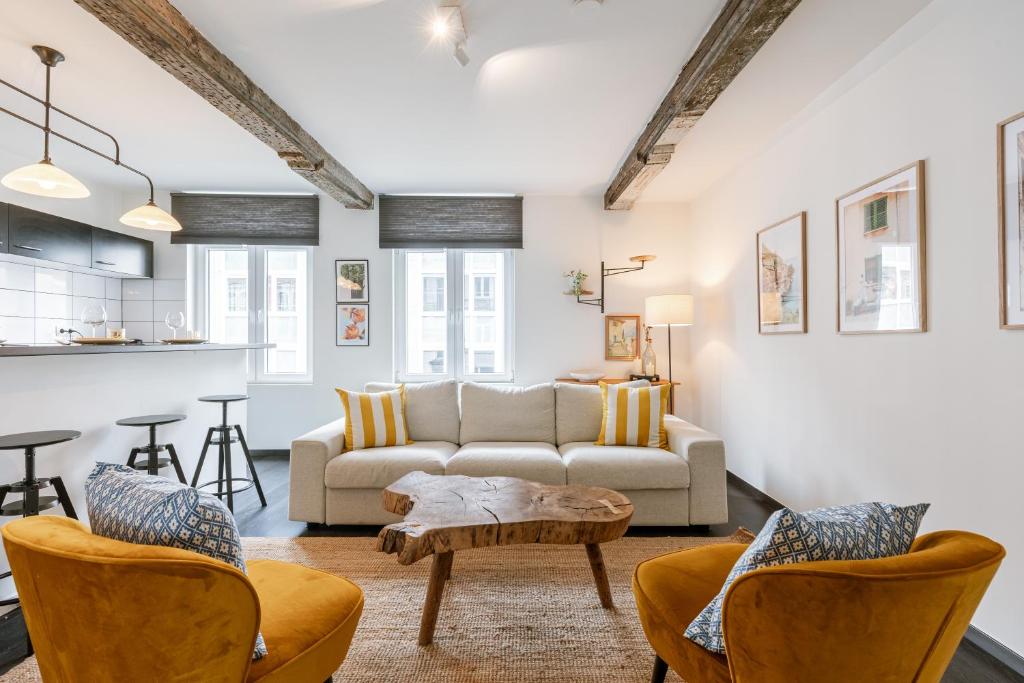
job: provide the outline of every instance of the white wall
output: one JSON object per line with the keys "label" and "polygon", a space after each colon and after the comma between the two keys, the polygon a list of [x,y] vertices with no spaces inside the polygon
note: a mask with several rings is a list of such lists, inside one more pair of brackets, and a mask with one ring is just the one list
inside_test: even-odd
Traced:
{"label": "white wall", "polygon": [[[1020,70],[1019,27],[1024,24],[1024,5],[1016,0],[936,0],[824,95],[768,147],[690,205],[691,273],[698,298],[698,318],[691,341],[696,380],[695,418],[704,426],[724,435],[730,470],[781,501],[799,509],[864,500],[932,503],[923,530],[966,529],[990,536],[1007,546],[1008,555],[977,615],[974,625],[1016,651],[1024,651],[1024,545],[1020,414],[1024,399],[1023,333],[997,329],[995,124],[1024,108],[1024,72]],[[929,332],[922,334],[840,336],[835,333],[835,197],[917,159],[926,159]],[[808,211],[809,334],[774,337],[757,335],[754,243],[757,230],[802,209]]]}
{"label": "white wall", "polygon": [[[604,212],[600,197],[562,197],[528,196],[524,202],[524,249],[516,252],[515,382],[519,385],[546,382],[577,368],[601,368],[610,376],[625,376],[635,368],[630,362],[605,362],[603,354],[603,318],[597,307],[583,306],[561,293],[568,287],[563,272],[580,267],[592,275],[589,284],[596,289],[601,257],[611,266],[629,266],[628,256],[654,252],[660,257],[640,272],[609,278],[607,313],[642,313],[645,295],[688,291],[683,265],[683,207],[679,205],[649,205],[630,212]],[[368,381],[389,381],[393,376],[392,251],[378,249],[378,212],[347,210],[327,197],[321,201],[320,246],[315,252],[313,385],[250,386],[249,437],[253,449],[287,449],[292,438],[338,417],[340,410],[335,387],[358,388]],[[334,260],[341,258],[368,258],[370,262],[370,345],[366,347],[335,347],[335,315]],[[686,379],[687,331],[676,329],[673,338],[673,366],[677,379]],[[655,333],[660,370],[667,373],[667,351],[663,329]],[[685,387],[677,394],[677,412],[685,413],[687,391]]]}

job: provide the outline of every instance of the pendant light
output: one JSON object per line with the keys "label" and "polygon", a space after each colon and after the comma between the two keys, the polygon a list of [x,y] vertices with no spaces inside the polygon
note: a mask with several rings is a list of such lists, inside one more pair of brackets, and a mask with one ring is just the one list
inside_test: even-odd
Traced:
{"label": "pendant light", "polygon": [[[145,178],[149,186],[149,202],[124,214],[119,221],[131,227],[159,231],[177,231],[182,229],[181,224],[168,213],[158,207],[154,200],[154,186],[148,175],[120,161],[120,144],[111,134],[53,105],[50,100],[51,69],[66,59],[62,53],[50,47],[37,45],[32,48],[46,67],[45,99],[41,99],[1,79],[1,84],[43,105],[44,109],[44,121],[42,125],[0,106],[0,111],[42,130],[44,134],[44,156],[40,162],[13,170],[0,180],[0,184],[16,191],[40,196],[60,198],[84,198],[90,196],[90,191],[83,184],[68,173],[52,164],[49,154],[50,136],[69,142],[114,164]],[[49,123],[52,110],[109,138],[114,146],[114,157],[104,153],[51,129]]]}
{"label": "pendant light", "polygon": [[52,164],[49,154],[50,124],[50,95],[51,69],[65,59],[60,52],[44,46],[33,46],[33,49],[46,67],[44,114],[44,147],[43,158],[40,162],[16,169],[5,175],[0,182],[4,186],[16,191],[45,197],[75,199],[90,197],[90,191],[79,181],[70,174]]}

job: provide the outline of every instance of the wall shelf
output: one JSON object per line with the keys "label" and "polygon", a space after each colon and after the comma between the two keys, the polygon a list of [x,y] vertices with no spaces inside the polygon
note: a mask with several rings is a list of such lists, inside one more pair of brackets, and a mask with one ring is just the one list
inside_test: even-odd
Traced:
{"label": "wall shelf", "polygon": [[[601,312],[605,313],[605,294],[606,290],[605,279],[612,276],[643,270],[646,262],[654,260],[657,256],[648,254],[630,257],[630,262],[639,263],[638,266],[607,268],[604,261],[601,262],[600,296],[595,298],[583,298],[583,297],[592,295],[593,291],[585,290],[576,296],[577,303],[599,307]],[[575,293],[569,292],[570,296]]]}

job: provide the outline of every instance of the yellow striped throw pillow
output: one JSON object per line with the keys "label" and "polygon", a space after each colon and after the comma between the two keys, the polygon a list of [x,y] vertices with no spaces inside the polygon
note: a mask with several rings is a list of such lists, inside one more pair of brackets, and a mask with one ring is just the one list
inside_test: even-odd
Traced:
{"label": "yellow striped throw pillow", "polygon": [[379,447],[407,445],[412,443],[407,430],[405,416],[405,388],[403,384],[398,389],[377,393],[352,392],[342,389],[336,389],[344,406],[345,418],[345,441],[343,452],[354,450]]}
{"label": "yellow striped throw pillow", "polygon": [[596,445],[653,447],[668,448],[668,442],[664,421],[670,389],[669,385],[645,387],[629,387],[617,384],[600,383],[603,403],[603,414],[601,428]]}

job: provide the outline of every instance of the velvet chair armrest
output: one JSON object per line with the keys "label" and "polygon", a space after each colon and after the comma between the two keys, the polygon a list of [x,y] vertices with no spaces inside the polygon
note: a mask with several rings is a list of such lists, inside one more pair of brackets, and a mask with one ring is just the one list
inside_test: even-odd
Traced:
{"label": "velvet chair armrest", "polygon": [[689,522],[693,525],[728,523],[726,471],[724,443],[718,436],[674,416],[666,415],[665,424],[670,450],[686,460],[690,469],[689,509]]}
{"label": "velvet chair armrest", "polygon": [[326,519],[326,497],[325,476],[326,466],[329,461],[341,454],[345,439],[345,421],[344,417],[319,428],[292,441],[289,466],[290,476],[289,520],[324,523]]}

